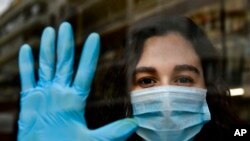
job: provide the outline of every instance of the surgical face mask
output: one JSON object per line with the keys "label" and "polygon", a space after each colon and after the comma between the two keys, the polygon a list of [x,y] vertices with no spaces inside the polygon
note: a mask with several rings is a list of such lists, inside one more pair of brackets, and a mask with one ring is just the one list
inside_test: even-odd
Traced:
{"label": "surgical face mask", "polygon": [[211,119],[210,114],[206,100],[206,91],[205,89],[189,87],[173,86],[163,86],[159,87],[156,87],[139,90],[131,91],[131,99],[133,110],[133,114],[138,123],[139,129],[135,132],[145,140],[150,141],[187,141],[192,140],[195,135],[199,133],[204,124]]}

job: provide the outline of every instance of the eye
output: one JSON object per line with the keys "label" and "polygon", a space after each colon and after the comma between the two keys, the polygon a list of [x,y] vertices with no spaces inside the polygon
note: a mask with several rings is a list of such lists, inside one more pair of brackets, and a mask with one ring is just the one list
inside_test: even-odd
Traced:
{"label": "eye", "polygon": [[157,82],[155,79],[148,77],[144,77],[142,78],[137,81],[137,85],[143,88],[153,87]]}
{"label": "eye", "polygon": [[177,77],[174,82],[176,85],[187,86],[191,86],[194,82],[194,81],[191,77],[187,76],[179,76],[181,77]]}

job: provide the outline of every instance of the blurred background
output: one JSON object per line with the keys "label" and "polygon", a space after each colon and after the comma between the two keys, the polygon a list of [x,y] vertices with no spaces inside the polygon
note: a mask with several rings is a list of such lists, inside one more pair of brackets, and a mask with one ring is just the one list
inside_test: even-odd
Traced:
{"label": "blurred background", "polygon": [[43,28],[47,26],[52,26],[57,29],[62,21],[68,21],[73,25],[77,52],[81,50],[81,46],[85,38],[89,33],[94,31],[101,34],[102,46],[101,65],[113,62],[115,57],[120,55],[125,42],[126,34],[128,27],[134,24],[143,24],[143,20],[154,17],[159,14],[166,15],[184,15],[189,17],[195,21],[207,34],[213,43],[220,52],[223,57],[223,76],[230,88],[233,102],[240,118],[250,123],[250,0],[52,0],[0,0],[0,97],[0,141],[9,141],[16,140],[16,122],[19,110],[19,96],[20,88],[18,66],[18,51],[23,42],[32,45],[36,60],[40,42],[40,38]]}

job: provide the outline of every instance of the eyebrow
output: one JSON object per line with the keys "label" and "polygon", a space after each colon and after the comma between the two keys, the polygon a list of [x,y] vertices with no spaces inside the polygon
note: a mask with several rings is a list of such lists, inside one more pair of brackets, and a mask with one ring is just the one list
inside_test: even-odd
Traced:
{"label": "eyebrow", "polygon": [[195,67],[191,65],[185,64],[181,65],[178,65],[174,67],[174,71],[176,72],[189,71],[193,72],[199,75],[200,75],[200,71]]}
{"label": "eyebrow", "polygon": [[[189,71],[193,72],[199,75],[200,75],[200,71],[195,67],[191,65],[185,64],[181,65],[176,65],[174,68],[174,72],[178,72]],[[139,73],[150,73],[154,74],[152,73],[157,73],[157,70],[153,67],[143,67],[145,66],[137,68],[136,68],[134,72],[134,76],[135,75]]]}
{"label": "eyebrow", "polygon": [[139,73],[156,73],[157,72],[155,68],[153,67],[138,67],[140,68],[136,68],[134,72],[134,76],[135,75]]}

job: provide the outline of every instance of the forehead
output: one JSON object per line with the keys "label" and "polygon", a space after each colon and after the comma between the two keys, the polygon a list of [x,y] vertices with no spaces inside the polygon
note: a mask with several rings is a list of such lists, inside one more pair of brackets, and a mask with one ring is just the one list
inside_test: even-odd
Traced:
{"label": "forehead", "polygon": [[154,65],[155,63],[160,64],[167,64],[165,63],[172,64],[170,63],[179,64],[185,64],[200,65],[200,60],[192,45],[190,41],[187,40],[182,36],[178,33],[173,32],[165,35],[159,36],[154,36],[149,38],[145,41],[142,55],[137,66],[139,66],[145,64],[150,65]]}

